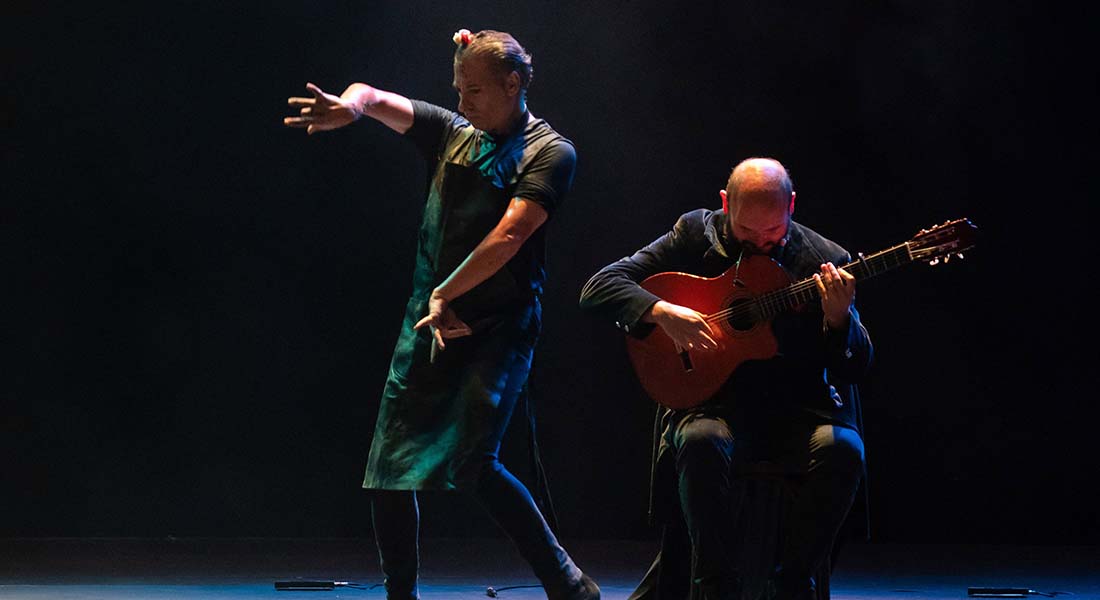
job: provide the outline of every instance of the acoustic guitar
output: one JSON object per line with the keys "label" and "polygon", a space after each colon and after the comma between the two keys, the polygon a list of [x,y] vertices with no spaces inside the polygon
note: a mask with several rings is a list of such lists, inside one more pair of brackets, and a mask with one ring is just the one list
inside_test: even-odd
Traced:
{"label": "acoustic guitar", "polygon": [[[679,348],[658,326],[642,338],[627,336],[627,351],[635,372],[647,394],[656,402],[671,409],[685,409],[703,404],[718,391],[739,365],[748,360],[766,359],[776,355],[778,347],[770,321],[781,312],[793,310],[820,298],[813,277],[794,282],[777,262],[765,256],[754,255],[745,258],[718,277],[708,278],[677,272],[660,273],[643,280],[639,285],[665,301],[690,308],[704,315],[721,346],[718,350],[692,352]],[[953,257],[960,257],[975,244],[976,227],[965,217],[920,232],[910,240],[868,256],[860,254],[859,259],[841,267],[861,281],[913,262],[926,262],[931,265],[946,263]]]}

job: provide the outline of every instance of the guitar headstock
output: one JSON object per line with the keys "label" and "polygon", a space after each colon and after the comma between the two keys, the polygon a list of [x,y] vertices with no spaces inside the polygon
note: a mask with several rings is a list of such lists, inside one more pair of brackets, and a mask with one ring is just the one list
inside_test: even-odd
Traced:
{"label": "guitar headstock", "polygon": [[914,261],[924,261],[933,266],[942,262],[946,263],[954,256],[963,259],[963,252],[973,247],[976,243],[977,227],[966,218],[959,218],[928,229],[923,229],[907,242],[911,256]]}

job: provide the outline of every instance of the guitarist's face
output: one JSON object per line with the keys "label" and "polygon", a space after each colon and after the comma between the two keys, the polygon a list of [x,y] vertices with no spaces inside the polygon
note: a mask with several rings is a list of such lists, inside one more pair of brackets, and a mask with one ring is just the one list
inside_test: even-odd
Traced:
{"label": "guitarist's face", "polygon": [[794,192],[789,198],[782,198],[782,193],[775,190],[743,190],[729,205],[729,221],[732,236],[740,242],[749,253],[768,254],[778,246],[785,244],[794,204]]}

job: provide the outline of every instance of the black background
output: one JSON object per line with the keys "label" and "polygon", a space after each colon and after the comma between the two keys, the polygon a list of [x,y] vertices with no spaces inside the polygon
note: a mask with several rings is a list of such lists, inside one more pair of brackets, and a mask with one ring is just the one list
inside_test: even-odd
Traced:
{"label": "black background", "polygon": [[[287,96],[304,94],[307,80],[335,94],[355,80],[453,108],[450,35],[459,28],[510,30],[535,56],[530,108],[577,143],[579,161],[574,190],[551,223],[545,328],[532,379],[539,410],[541,449],[566,537],[649,538],[645,516],[652,406],[633,379],[617,330],[579,313],[575,299],[592,272],[663,233],[683,211],[715,206],[731,166],[750,155],[774,156],[790,167],[799,196],[796,217],[855,252],[875,252],[949,219],[968,216],[980,229],[979,245],[963,261],[933,268],[914,264],[861,285],[858,302],[876,345],[876,366],[864,392],[873,539],[888,542],[1092,544],[1100,539],[1095,483],[1095,342],[1090,293],[1093,257],[1087,213],[1091,202],[1096,74],[1089,46],[1096,9],[1057,10],[1034,3],[838,2],[783,6],[765,1],[712,3],[296,2],[259,4],[201,2],[73,6],[18,4],[5,9],[3,234],[3,380],[0,416],[0,536],[364,536],[371,530],[365,493],[359,487],[379,397],[408,291],[426,170],[411,146],[374,121],[311,137],[281,125]],[[423,495],[424,535],[496,535],[491,522],[467,497]],[[506,441],[505,463],[529,482],[523,423],[515,422]]]}

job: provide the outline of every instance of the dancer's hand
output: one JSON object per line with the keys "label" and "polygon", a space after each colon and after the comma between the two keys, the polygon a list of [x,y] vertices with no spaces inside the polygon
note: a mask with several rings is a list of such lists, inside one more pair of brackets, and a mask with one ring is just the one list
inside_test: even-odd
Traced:
{"label": "dancer's hand", "polygon": [[472,334],[472,330],[467,324],[457,317],[456,313],[449,307],[449,300],[434,290],[428,301],[428,314],[414,325],[414,329],[419,329],[426,325],[430,327],[433,338],[433,359],[436,353],[436,348],[441,351],[445,349],[446,345],[444,340],[466,336]]}
{"label": "dancer's hand", "polygon": [[288,99],[288,106],[300,108],[300,117],[284,117],[284,125],[295,128],[306,128],[308,134],[336,129],[347,125],[357,120],[362,115],[354,102],[322,91],[319,87],[311,83],[307,83],[306,88],[312,93],[312,97],[292,97]]}

